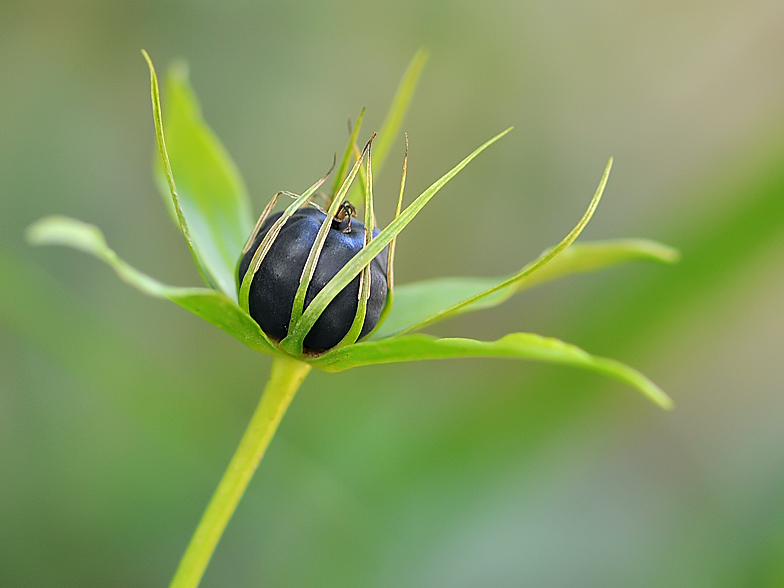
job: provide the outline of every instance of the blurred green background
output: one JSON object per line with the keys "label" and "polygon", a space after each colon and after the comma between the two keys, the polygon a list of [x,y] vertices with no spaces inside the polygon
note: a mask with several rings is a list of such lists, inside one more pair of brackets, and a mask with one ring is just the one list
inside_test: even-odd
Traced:
{"label": "blurred green background", "polygon": [[[603,202],[582,239],[647,236],[682,249],[679,266],[632,265],[557,282],[519,296],[504,306],[436,326],[431,333],[493,339],[513,330],[553,335],[640,368],[674,397],[676,410],[666,414],[622,384],[576,370],[510,361],[425,362],[308,376],[206,572],[203,587],[784,586],[784,28],[784,3],[774,0],[671,2],[387,2],[128,2],[5,0],[0,12],[0,587],[164,587],[253,410],[270,361],[170,303],[145,298],[92,258],[60,248],[33,249],[24,242],[24,227],[44,214],[63,213],[97,224],[120,255],[149,274],[176,285],[199,284],[187,247],[165,212],[151,175],[154,141],[147,70],[139,51],[145,47],[161,69],[175,58],[186,58],[207,119],[239,163],[258,212],[277,189],[301,191],[322,174],[346,139],[346,120],[366,105],[365,131],[377,130],[405,66],[419,46],[432,53],[404,128],[410,135],[409,195],[415,195],[485,139],[511,124],[517,130],[474,162],[425,209],[398,241],[398,282],[439,275],[502,274],[516,269],[562,237],[582,214],[610,154],[616,162]],[[387,222],[396,194],[398,146],[377,189],[380,221]]]}

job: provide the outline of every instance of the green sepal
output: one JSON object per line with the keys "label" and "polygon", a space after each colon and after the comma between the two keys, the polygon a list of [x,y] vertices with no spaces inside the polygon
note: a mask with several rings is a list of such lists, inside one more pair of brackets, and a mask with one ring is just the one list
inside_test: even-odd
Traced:
{"label": "green sepal", "polygon": [[270,202],[265,208],[256,225],[253,232],[248,238],[243,249],[243,255],[248,251],[263,223],[274,206],[279,196],[283,194],[291,196],[295,199],[283,212],[279,218],[272,224],[254,253],[247,269],[240,284],[238,296],[240,306],[244,311],[249,312],[249,295],[252,282],[270,248],[283,226],[292,215],[310,199],[315,192],[326,180],[335,167],[335,159],[327,173],[300,196],[287,192],[279,192],[275,194]]}
{"label": "green sepal", "polygon": [[[344,338],[338,343],[337,348],[353,344],[358,340],[364,325],[367,312],[367,305],[370,295],[371,285],[371,262],[365,266],[360,274],[360,279],[357,310],[352,324]],[[367,247],[373,237],[374,223],[372,156],[372,144],[369,142],[367,151],[366,184],[364,206],[364,226],[365,232],[364,236],[363,247]]]}
{"label": "green sepal", "polygon": [[[396,244],[396,237],[394,237],[388,246],[387,271],[386,277],[387,281],[387,297],[378,322],[376,326],[368,336],[368,339],[372,338],[375,332],[377,332],[385,322],[389,315],[394,304],[395,289],[394,282],[394,267]],[[404,154],[400,186],[394,218],[393,220],[397,218],[401,213],[407,174],[408,150],[408,137],[406,133],[405,138],[405,150]]]}
{"label": "green sepal", "polygon": [[504,281],[482,292],[463,300],[428,318],[407,328],[403,332],[409,332],[420,329],[430,324],[458,313],[467,307],[499,291],[532,274],[550,262],[569,247],[576,239],[588,223],[599,204],[602,195],[607,183],[613,161],[611,157],[608,162],[595,192],[585,213],[568,235],[554,247],[546,251],[533,262],[525,266],[519,273]]}

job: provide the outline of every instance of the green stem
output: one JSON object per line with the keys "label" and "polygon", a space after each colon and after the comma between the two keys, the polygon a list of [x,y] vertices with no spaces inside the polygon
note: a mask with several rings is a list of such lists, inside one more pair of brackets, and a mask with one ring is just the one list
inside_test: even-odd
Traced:
{"label": "green stem", "polygon": [[219,540],[294,395],[310,369],[309,365],[298,360],[280,355],[274,355],[270,377],[254,414],[227,469],[206,509],[174,576],[169,588],[196,588],[200,581]]}

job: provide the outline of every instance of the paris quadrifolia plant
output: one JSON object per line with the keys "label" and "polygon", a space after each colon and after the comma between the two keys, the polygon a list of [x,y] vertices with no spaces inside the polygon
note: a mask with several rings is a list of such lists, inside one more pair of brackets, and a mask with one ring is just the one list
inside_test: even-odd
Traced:
{"label": "paris quadrifolia plant", "polygon": [[[192,588],[198,584],[221,535],[297,389],[312,368],[332,373],[371,364],[480,356],[525,359],[582,367],[628,383],[664,409],[672,407],[669,397],[641,373],[613,359],[594,356],[575,346],[532,333],[511,333],[493,342],[464,338],[439,338],[418,332],[436,322],[460,314],[497,306],[519,291],[565,275],[602,268],[632,260],[675,261],[676,251],[645,239],[574,243],[597,208],[609,176],[611,159],[584,214],[564,239],[515,273],[496,278],[478,277],[439,278],[397,286],[394,282],[395,239],[429,201],[471,161],[512,129],[507,129],[483,143],[404,207],[408,142],[407,136],[395,216],[384,228],[375,228],[373,176],[381,171],[396,138],[427,56],[420,50],[407,68],[382,127],[361,148],[357,145],[364,110],[359,114],[341,158],[333,160],[331,171],[299,194],[283,191],[274,196],[254,225],[249,198],[236,166],[203,119],[184,67],[173,67],[168,75],[166,113],[162,114],[157,76],[149,56],[144,52],[150,71],[153,118],[160,159],[157,165],[157,179],[206,287],[167,286],[125,263],[106,243],[98,227],[57,215],[39,220],[28,229],[31,243],[66,245],[93,255],[112,267],[120,278],[149,296],[169,299],[260,352],[272,355],[271,372],[255,413],[186,550],[171,584],[172,588]],[[334,178],[322,192],[330,174]]]}

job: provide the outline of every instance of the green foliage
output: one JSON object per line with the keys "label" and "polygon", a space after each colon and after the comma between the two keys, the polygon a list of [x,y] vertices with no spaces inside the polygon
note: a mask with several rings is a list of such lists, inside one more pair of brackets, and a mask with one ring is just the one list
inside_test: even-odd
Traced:
{"label": "green foliage", "polygon": [[[347,334],[339,343],[337,347],[354,344],[358,340],[366,318],[368,300],[370,296],[371,279],[370,262],[363,269],[360,275],[360,282],[358,306],[353,322]],[[367,165],[366,170],[365,197],[363,205],[364,211],[364,225],[365,229],[363,245],[365,249],[373,238],[374,224],[372,157],[372,141],[376,137],[372,137],[367,150]]]}
{"label": "green foliage", "polygon": [[[273,197],[251,232],[250,206],[241,178],[226,152],[202,119],[183,67],[173,68],[169,78],[168,146],[166,140],[156,72],[148,55],[144,53],[150,69],[153,115],[160,156],[158,182],[168,188],[175,217],[187,241],[196,265],[209,288],[184,288],[165,285],[128,265],[109,247],[98,228],[67,217],[45,217],[27,229],[30,243],[65,245],[93,255],[113,268],[120,278],[150,296],[169,299],[242,341],[252,349],[274,355],[271,377],[247,431],[201,521],[173,579],[172,588],[196,588],[214,550],[292,398],[311,366],[332,373],[365,365],[463,357],[489,357],[526,359],[583,368],[626,382],[662,408],[672,408],[672,400],[641,373],[615,360],[596,356],[563,341],[528,333],[512,333],[492,342],[406,334],[454,315],[499,304],[516,292],[548,279],[641,258],[671,261],[678,255],[672,250],[650,242],[634,241],[597,244],[566,253],[590,220],[603,194],[612,163],[610,159],[585,214],[563,240],[509,278],[448,278],[404,287],[395,305],[393,277],[394,243],[399,234],[440,190],[482,152],[509,132],[511,127],[486,141],[420,194],[405,210],[401,210],[406,175],[407,148],[395,218],[374,239],[372,137],[360,154],[355,144],[364,112],[360,114],[339,167],[327,213],[308,255],[296,292],[287,336],[280,343],[270,340],[248,313],[250,284],[284,224],[298,208],[308,204],[329,173],[300,195],[281,191]],[[305,309],[305,298],[333,219],[358,174],[364,190],[365,245],[327,284]],[[333,299],[359,274],[359,305],[347,335],[335,348],[316,355],[303,348],[304,338]],[[373,334],[372,340],[357,342],[364,321],[370,288],[370,262],[389,245],[388,281],[390,293],[381,318],[387,320]],[[422,51],[413,60],[402,81],[379,138],[377,163],[380,167],[396,137],[426,57]],[[236,278],[238,259],[245,254],[282,193],[294,198],[258,246],[240,284]],[[346,178],[342,178],[353,156],[355,160]]]}
{"label": "green foliage", "polygon": [[[647,241],[622,241],[570,247],[591,218],[606,185],[612,161],[608,162],[598,187],[583,217],[563,240],[513,276],[505,278],[445,278],[400,287],[390,302],[386,320],[367,342],[356,343],[349,337],[337,348],[317,356],[301,348],[305,336],[331,300],[371,262],[410,223],[434,195],[484,150],[509,132],[509,128],[485,142],[425,190],[374,238],[366,237],[366,245],[304,309],[304,297],[324,241],[317,238],[307,262],[296,297],[288,336],[278,345],[270,340],[247,313],[249,283],[287,217],[308,201],[327,177],[322,178],[291,203],[260,245],[239,288],[238,302],[234,302],[236,262],[247,245],[251,224],[247,196],[235,166],[203,120],[183,68],[173,68],[169,78],[169,109],[165,136],[156,73],[145,52],[150,68],[154,121],[161,159],[160,171],[168,186],[178,221],[209,288],[182,288],[167,286],[129,266],[108,247],[98,228],[64,217],[47,217],[31,226],[27,235],[32,243],[65,245],[90,253],[110,265],[122,279],[149,295],[171,300],[259,351],[292,356],[326,371],[339,371],[368,364],[468,356],[515,357],[577,366],[618,378],[639,389],[660,406],[671,407],[669,398],[641,374],[613,360],[593,356],[569,344],[537,335],[516,333],[490,343],[466,339],[437,339],[426,336],[401,336],[453,315],[498,305],[514,293],[538,283],[572,273],[592,270],[634,259],[674,260],[677,254],[669,248]],[[398,131],[426,56],[420,51],[409,66],[379,137],[377,165],[384,157]],[[359,171],[368,146],[358,157],[334,196],[322,233]],[[366,226],[372,231],[372,172],[368,155],[365,208]],[[358,128],[357,124],[338,172],[338,179],[347,166]],[[260,219],[257,228],[275,203],[274,198]]]}
{"label": "green foliage", "polygon": [[[240,306],[245,312],[249,311],[248,300],[252,279],[281,229],[285,223],[294,213],[301,206],[305,203],[326,180],[326,176],[314,184],[301,195],[296,197],[294,201],[284,210],[282,215],[272,225],[252,257],[250,265],[243,278],[239,291]],[[256,226],[256,230],[261,227],[264,219],[269,213],[277,198],[277,193],[261,216]],[[248,239],[245,251],[251,244],[255,231]]]}
{"label": "green foliage", "polygon": [[363,107],[352,130],[339,167],[335,176],[333,183],[331,194],[334,195],[338,192],[343,182],[345,173],[349,166],[363,120],[365,112]]}
{"label": "green foliage", "polygon": [[[461,312],[483,299],[497,292],[515,285],[518,282],[531,275],[538,269],[543,267],[568,248],[580,234],[589,221],[596,209],[600,200],[607,182],[612,164],[612,159],[610,159],[603,174],[598,187],[585,213],[578,223],[562,241],[552,249],[547,250],[535,261],[527,265],[516,275],[441,310],[415,323],[411,323],[401,331],[406,332],[417,330],[435,322]],[[441,298],[441,292],[430,292],[433,297]],[[423,305],[428,305],[429,301],[423,301]],[[448,298],[450,294],[446,293],[444,299]]]}

